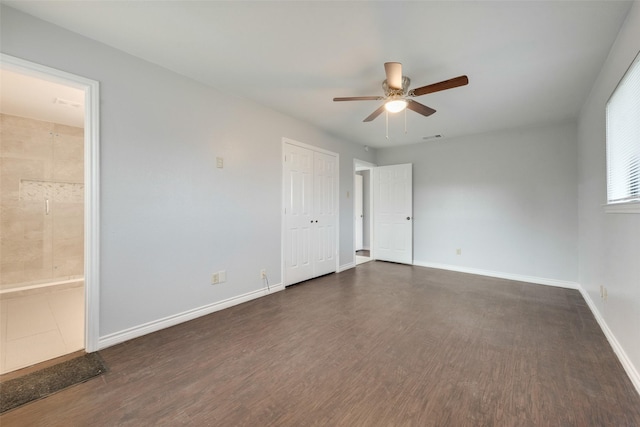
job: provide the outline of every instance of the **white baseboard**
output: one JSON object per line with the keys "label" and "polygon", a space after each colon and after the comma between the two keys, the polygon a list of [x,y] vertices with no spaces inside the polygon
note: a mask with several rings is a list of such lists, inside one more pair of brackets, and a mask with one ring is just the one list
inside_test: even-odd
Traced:
{"label": "white baseboard", "polygon": [[628,357],[626,353],[610,329],[588,293],[579,285],[579,290],[604,333],[609,343],[614,351],[639,395],[640,393],[640,374]]}
{"label": "white baseboard", "polygon": [[99,338],[97,351],[153,332],[154,332],[224,309],[276,292],[284,290],[284,284],[277,284],[270,286],[270,291],[266,288],[260,289],[190,310],[174,315],[153,321],[104,336]]}
{"label": "white baseboard", "polygon": [[350,263],[349,263],[339,266],[337,273],[339,273],[355,267],[356,265],[355,261]]}
{"label": "white baseboard", "polygon": [[418,261],[414,261],[413,264],[419,266],[473,274],[498,278],[544,285],[572,289],[579,289],[580,287],[577,282],[568,281],[515,274],[491,271],[479,269],[456,266],[444,264],[434,263]]}

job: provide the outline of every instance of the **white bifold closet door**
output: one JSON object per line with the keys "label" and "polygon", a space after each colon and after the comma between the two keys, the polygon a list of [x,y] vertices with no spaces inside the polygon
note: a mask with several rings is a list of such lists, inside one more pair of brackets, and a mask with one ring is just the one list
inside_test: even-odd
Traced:
{"label": "white bifold closet door", "polygon": [[284,284],[288,285],[337,271],[337,237],[338,207],[337,156],[285,142],[284,152]]}

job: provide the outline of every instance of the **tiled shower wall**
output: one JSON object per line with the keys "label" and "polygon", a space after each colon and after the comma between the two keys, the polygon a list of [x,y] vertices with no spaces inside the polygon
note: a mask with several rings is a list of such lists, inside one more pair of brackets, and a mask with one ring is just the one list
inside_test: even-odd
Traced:
{"label": "tiled shower wall", "polygon": [[83,129],[64,125],[8,115],[0,114],[0,287],[12,288],[22,284],[42,283],[79,277],[83,275],[84,251],[83,247],[84,239],[84,185],[83,180],[84,146]]}

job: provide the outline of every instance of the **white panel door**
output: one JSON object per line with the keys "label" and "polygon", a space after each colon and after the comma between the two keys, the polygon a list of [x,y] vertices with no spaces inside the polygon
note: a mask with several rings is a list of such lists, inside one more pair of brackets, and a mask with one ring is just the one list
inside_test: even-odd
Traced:
{"label": "white panel door", "polygon": [[285,222],[284,252],[285,273],[288,284],[295,283],[313,277],[312,240],[312,232],[314,223],[312,198],[313,188],[312,184],[313,176],[313,151],[290,144],[284,144],[285,157],[284,166],[284,192],[285,204],[284,208]]}
{"label": "white panel door", "polygon": [[314,277],[336,271],[337,241],[337,219],[338,215],[337,208],[337,164],[336,157],[322,153],[314,152],[314,191],[313,195],[314,205],[313,215],[314,219],[312,239],[314,262]]}
{"label": "white panel door", "polygon": [[413,259],[412,250],[412,164],[407,164],[378,167],[373,169],[374,175],[373,183],[374,187],[374,255],[376,259],[408,264],[412,264]]}
{"label": "white panel door", "polygon": [[354,194],[355,202],[355,251],[362,250],[364,246],[363,241],[364,222],[363,219],[363,179],[362,175],[355,175],[355,190]]}

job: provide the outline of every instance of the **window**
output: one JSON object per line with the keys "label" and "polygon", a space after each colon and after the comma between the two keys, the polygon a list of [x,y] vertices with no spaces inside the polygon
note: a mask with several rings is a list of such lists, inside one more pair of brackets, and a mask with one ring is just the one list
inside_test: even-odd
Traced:
{"label": "window", "polygon": [[[640,52],[634,60],[609,99],[606,108],[606,144],[607,166],[607,201],[609,206],[636,202],[640,202]],[[635,207],[638,203],[632,203]]]}

